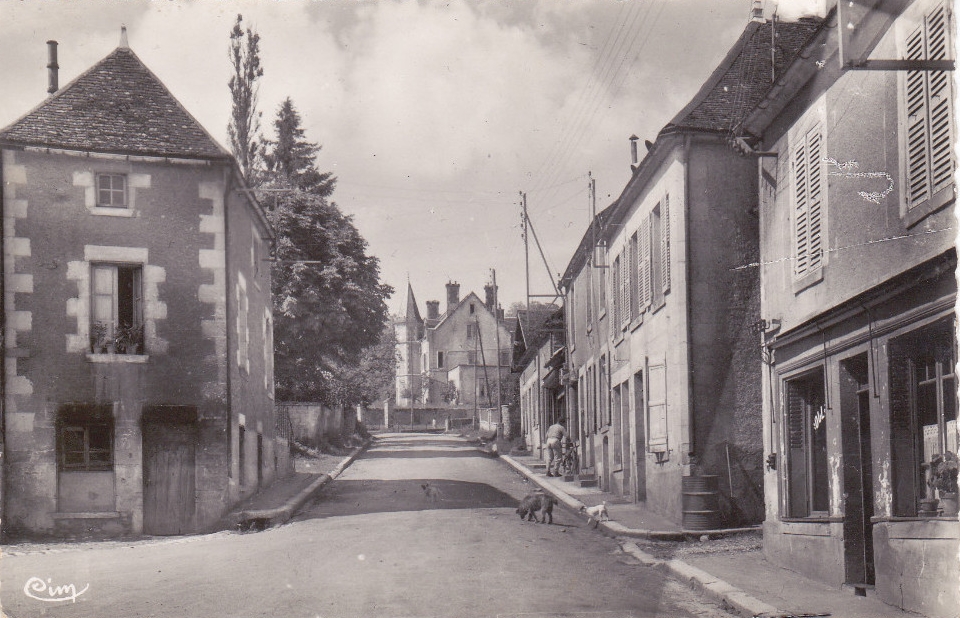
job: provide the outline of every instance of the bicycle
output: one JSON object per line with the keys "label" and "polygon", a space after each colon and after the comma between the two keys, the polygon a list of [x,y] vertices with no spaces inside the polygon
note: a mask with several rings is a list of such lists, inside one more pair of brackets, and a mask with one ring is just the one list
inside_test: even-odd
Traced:
{"label": "bicycle", "polygon": [[558,469],[562,476],[576,475],[579,471],[578,441],[571,443],[567,443],[560,458]]}

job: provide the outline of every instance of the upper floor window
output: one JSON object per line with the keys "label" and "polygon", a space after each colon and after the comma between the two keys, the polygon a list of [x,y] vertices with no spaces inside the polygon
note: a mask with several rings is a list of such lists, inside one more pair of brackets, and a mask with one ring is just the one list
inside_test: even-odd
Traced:
{"label": "upper floor window", "polygon": [[125,264],[91,264],[91,271],[91,348],[94,353],[135,353],[143,350],[143,303],[142,266]]}
{"label": "upper floor window", "polygon": [[[953,174],[955,167],[953,136],[952,72],[944,71],[907,71],[904,82],[905,86],[904,124],[905,129],[905,161],[904,178],[908,224],[914,223],[927,214],[949,202],[953,197]],[[941,1],[933,10],[919,18],[919,24],[905,37],[903,54],[910,60],[949,60],[951,47],[948,9]]]}
{"label": "upper floor window", "polygon": [[467,323],[467,331],[466,333],[467,339],[475,339],[477,330],[477,325]]}
{"label": "upper floor window", "polygon": [[127,179],[125,174],[97,174],[96,180],[97,184],[97,206],[102,207],[124,208],[127,207]]}
{"label": "upper floor window", "polygon": [[796,135],[791,150],[793,213],[794,279],[801,284],[818,280],[823,264],[823,221],[825,189],[823,182],[823,136],[821,125],[818,121],[814,126]]}
{"label": "upper floor window", "polygon": [[444,368],[444,352],[442,351],[438,351],[437,354],[437,368],[441,368],[440,369]]}

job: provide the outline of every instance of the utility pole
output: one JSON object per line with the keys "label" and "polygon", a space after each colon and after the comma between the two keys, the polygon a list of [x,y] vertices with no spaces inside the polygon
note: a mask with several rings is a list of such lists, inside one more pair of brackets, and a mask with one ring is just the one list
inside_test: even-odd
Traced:
{"label": "utility pole", "polygon": [[521,215],[522,231],[522,236],[524,244],[525,256],[525,269],[526,291],[526,308],[527,312],[526,319],[527,323],[526,326],[529,327],[530,293],[529,255],[529,243],[527,230],[528,226],[527,203],[525,192],[520,192],[522,213]]}

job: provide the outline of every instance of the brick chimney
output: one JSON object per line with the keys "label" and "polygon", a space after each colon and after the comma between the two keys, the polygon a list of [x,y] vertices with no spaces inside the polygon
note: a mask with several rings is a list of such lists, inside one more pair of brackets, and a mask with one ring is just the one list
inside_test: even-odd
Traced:
{"label": "brick chimney", "polygon": [[460,284],[456,282],[449,282],[446,284],[447,296],[447,306],[446,311],[448,314],[456,307],[460,300],[459,296]]}
{"label": "brick chimney", "polygon": [[439,301],[434,300],[426,301],[427,313],[427,320],[439,320]]}
{"label": "brick chimney", "polygon": [[485,298],[485,305],[488,310],[492,312],[494,311],[496,295],[496,287],[492,284],[488,284],[484,286]]}

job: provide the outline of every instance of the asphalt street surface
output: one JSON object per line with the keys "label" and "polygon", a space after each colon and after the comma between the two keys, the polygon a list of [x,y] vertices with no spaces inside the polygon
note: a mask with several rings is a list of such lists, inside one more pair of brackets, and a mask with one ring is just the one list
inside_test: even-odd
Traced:
{"label": "asphalt street surface", "polygon": [[[730,616],[659,572],[638,562],[572,512],[557,505],[552,525],[521,521],[515,511],[518,501],[534,487],[505,464],[481,454],[471,445],[455,437],[424,434],[389,434],[380,436],[373,446],[287,524],[261,532],[216,534],[164,539],[5,548],[0,563],[0,602],[10,618],[34,616],[293,617],[516,617],[619,618],[655,616],[720,618]],[[58,596],[68,596],[71,584],[79,593],[74,601],[41,600],[59,585]],[[428,483],[440,491],[429,497],[421,487]]]}

